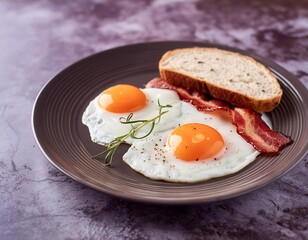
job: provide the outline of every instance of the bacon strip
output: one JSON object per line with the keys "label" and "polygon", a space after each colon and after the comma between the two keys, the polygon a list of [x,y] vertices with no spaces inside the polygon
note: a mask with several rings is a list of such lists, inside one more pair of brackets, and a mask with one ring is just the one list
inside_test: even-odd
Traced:
{"label": "bacon strip", "polygon": [[146,88],[157,88],[168,89],[176,91],[181,99],[185,101],[189,102],[195,106],[199,111],[210,112],[218,110],[222,110],[229,113],[232,123],[236,126],[238,134],[242,136],[247,142],[253,145],[256,150],[262,153],[273,154],[277,154],[285,146],[293,142],[292,140],[280,133],[274,131],[269,128],[265,122],[261,119],[261,114],[249,109],[236,107],[237,108],[232,109],[230,105],[223,101],[219,100],[207,99],[204,94],[197,92],[190,92],[182,88],[177,87],[166,82],[160,78],[155,78],[146,84]]}
{"label": "bacon strip", "polygon": [[263,153],[278,153],[282,148],[288,144],[292,143],[292,140],[280,133],[274,131],[270,129],[266,123],[261,119],[261,114],[252,110],[245,108],[235,108],[232,112],[232,122],[237,126],[237,131],[244,139],[255,147],[255,149]]}
{"label": "bacon strip", "polygon": [[229,111],[230,109],[230,105],[223,101],[217,100],[211,100],[207,99],[205,95],[200,93],[196,91],[190,92],[184,89],[170,84],[160,78],[154,78],[154,79],[148,82],[145,87],[148,88],[154,88],[167,89],[176,91],[181,99],[187,102],[189,102],[195,106],[196,106],[199,111],[205,111],[210,112],[218,110],[224,110]]}

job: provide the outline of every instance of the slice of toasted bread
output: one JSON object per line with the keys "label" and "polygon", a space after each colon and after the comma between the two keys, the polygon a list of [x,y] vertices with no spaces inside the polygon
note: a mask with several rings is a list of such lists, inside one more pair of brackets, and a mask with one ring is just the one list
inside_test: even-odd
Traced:
{"label": "slice of toasted bread", "polygon": [[277,80],[266,67],[256,61],[252,58],[238,53],[212,48],[204,48],[197,47],[191,48],[176,49],[165,53],[162,57],[159,63],[159,69],[162,78],[169,83],[188,89],[200,91],[209,94],[218,99],[227,101],[237,106],[249,108],[259,112],[268,112],[273,110],[280,102],[282,95],[282,90]]}

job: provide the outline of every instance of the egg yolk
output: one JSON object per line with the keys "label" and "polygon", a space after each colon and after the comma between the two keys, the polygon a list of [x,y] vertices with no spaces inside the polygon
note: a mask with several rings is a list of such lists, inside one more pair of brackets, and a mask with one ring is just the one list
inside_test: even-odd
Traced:
{"label": "egg yolk", "polygon": [[174,155],[179,159],[187,161],[191,161],[207,159],[212,157],[217,154],[223,149],[224,145],[224,141],[222,137],[218,131],[211,127],[203,124],[193,123],[188,124],[175,128],[169,135],[167,140],[167,144],[172,150]]}
{"label": "egg yolk", "polygon": [[109,88],[102,92],[99,97],[98,102],[99,106],[109,112],[118,113],[123,113],[134,112],[141,109],[145,107],[147,101],[146,96],[140,89],[131,85],[121,84]]}

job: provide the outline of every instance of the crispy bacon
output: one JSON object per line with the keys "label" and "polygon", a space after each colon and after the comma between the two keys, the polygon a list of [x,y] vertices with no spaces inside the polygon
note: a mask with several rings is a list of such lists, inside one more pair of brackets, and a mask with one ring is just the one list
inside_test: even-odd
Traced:
{"label": "crispy bacon", "polygon": [[292,142],[290,138],[287,137],[280,133],[274,131],[270,129],[266,123],[261,119],[261,114],[252,110],[245,108],[234,108],[232,112],[232,122],[236,125],[237,131],[244,139],[255,147],[255,149],[263,153],[278,153],[283,147]]}
{"label": "crispy bacon", "polygon": [[280,133],[274,131],[269,128],[265,122],[261,119],[261,114],[252,110],[245,108],[241,108],[237,107],[233,108],[227,103],[223,101],[219,100],[211,99],[207,99],[205,95],[195,91],[191,92],[186,90],[182,88],[177,87],[166,82],[160,78],[155,78],[146,84],[146,88],[157,88],[168,89],[176,91],[181,99],[185,101],[189,102],[195,106],[199,111],[210,112],[218,110],[222,110],[228,113],[231,119],[232,123],[236,126],[238,134],[239,134],[249,143],[253,145],[255,149],[262,153],[273,154],[277,154],[282,148],[288,144],[292,143],[292,140]]}
{"label": "crispy bacon", "polygon": [[154,78],[154,79],[148,82],[145,87],[148,88],[156,88],[167,89],[176,91],[181,99],[187,102],[189,102],[195,106],[196,106],[199,111],[205,111],[210,112],[218,110],[224,110],[229,111],[230,109],[230,105],[223,101],[217,100],[210,100],[203,94],[196,91],[189,91],[182,88],[177,87],[168,83],[162,79],[160,78]]}

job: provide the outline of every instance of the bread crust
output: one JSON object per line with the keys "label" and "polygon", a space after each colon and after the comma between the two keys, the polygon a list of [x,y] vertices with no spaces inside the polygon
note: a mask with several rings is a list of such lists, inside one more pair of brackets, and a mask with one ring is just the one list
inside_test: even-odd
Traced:
{"label": "bread crust", "polygon": [[278,90],[278,94],[272,98],[262,99],[257,99],[248,95],[238,92],[227,89],[222,86],[214,84],[205,79],[200,79],[184,74],[180,72],[163,67],[162,63],[167,60],[169,56],[177,53],[177,51],[190,51],[192,48],[184,49],[178,49],[166,52],[162,57],[159,63],[159,69],[161,77],[166,81],[171,84],[187,89],[195,90],[201,92],[209,94],[215,98],[223,100],[231,103],[236,106],[242,107],[249,108],[255,111],[262,112],[269,112],[279,105],[282,95],[282,90],[276,78],[272,76],[271,72],[265,66],[251,58],[247,56],[241,54],[218,49],[214,48],[202,48],[196,47],[199,49],[209,51],[222,51],[228,54],[234,54],[235,56],[243,58],[248,61],[252,61],[265,71],[268,75],[275,83],[275,85]]}

